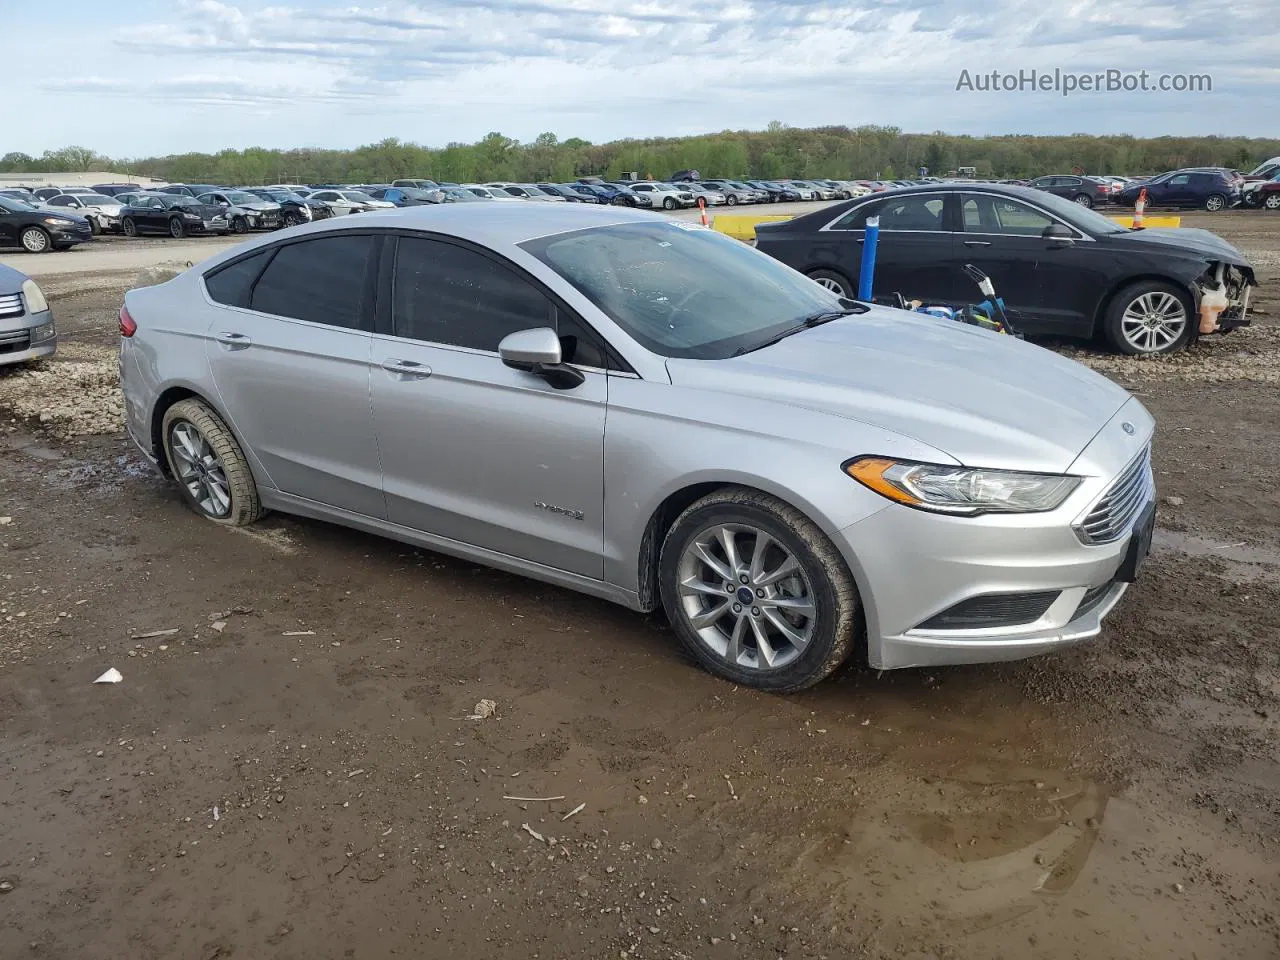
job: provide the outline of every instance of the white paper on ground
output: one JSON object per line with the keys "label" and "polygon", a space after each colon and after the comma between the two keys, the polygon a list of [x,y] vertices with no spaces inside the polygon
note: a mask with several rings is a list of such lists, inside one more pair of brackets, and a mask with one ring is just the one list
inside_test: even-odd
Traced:
{"label": "white paper on ground", "polygon": [[95,684],[104,683],[116,683],[121,682],[123,678],[121,673],[115,668],[110,668],[94,681]]}

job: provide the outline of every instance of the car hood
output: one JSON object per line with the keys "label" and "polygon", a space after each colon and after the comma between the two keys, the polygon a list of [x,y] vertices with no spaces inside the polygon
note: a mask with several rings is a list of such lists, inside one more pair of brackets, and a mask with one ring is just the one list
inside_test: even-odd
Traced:
{"label": "car hood", "polygon": [[0,295],[7,295],[20,292],[23,283],[28,279],[26,275],[12,268],[0,264]]}
{"label": "car hood", "polygon": [[273,201],[265,201],[250,202],[235,204],[235,206],[241,209],[257,212],[277,212],[281,209],[279,204]]}
{"label": "car hood", "polygon": [[109,216],[119,216],[123,208],[122,205],[118,204],[94,204],[89,209],[98,211]]}
{"label": "car hood", "polygon": [[1138,244],[1152,244],[1189,251],[1214,260],[1219,260],[1252,270],[1251,264],[1241,251],[1221,237],[1207,230],[1195,228],[1147,228],[1139,231],[1131,231],[1122,235],[1126,241]]}
{"label": "car hood", "polygon": [[[966,465],[1061,473],[1129,398],[1127,391],[1081,365],[1018,339],[947,320],[880,307],[785,338],[778,343],[740,357],[717,361],[670,359],[667,364],[673,384],[765,399],[872,424],[933,446]],[[849,456],[880,452],[850,449]]]}

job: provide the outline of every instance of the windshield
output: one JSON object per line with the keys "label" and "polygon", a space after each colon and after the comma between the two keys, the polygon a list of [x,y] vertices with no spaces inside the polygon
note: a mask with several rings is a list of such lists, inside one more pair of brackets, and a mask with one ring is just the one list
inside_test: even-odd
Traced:
{"label": "windshield", "polygon": [[817,313],[842,310],[847,301],[778,261],[722,234],[684,223],[661,221],[615,224],[530,240],[520,245],[579,290],[641,345],[662,356],[720,360],[758,345]]}
{"label": "windshield", "polygon": [[1101,213],[1051,193],[1035,192],[1035,202],[1064,220],[1080,227],[1091,234],[1112,234],[1125,232],[1127,228],[1121,226]]}
{"label": "windshield", "polygon": [[36,209],[33,205],[25,201],[7,196],[0,195],[0,207],[11,212],[23,212]]}
{"label": "windshield", "polygon": [[116,198],[102,195],[92,194],[87,195],[76,195],[76,199],[84,204],[93,206],[118,205],[119,201]]}
{"label": "windshield", "polygon": [[250,193],[238,191],[234,191],[224,194],[232,204],[258,203],[262,202],[262,198]]}

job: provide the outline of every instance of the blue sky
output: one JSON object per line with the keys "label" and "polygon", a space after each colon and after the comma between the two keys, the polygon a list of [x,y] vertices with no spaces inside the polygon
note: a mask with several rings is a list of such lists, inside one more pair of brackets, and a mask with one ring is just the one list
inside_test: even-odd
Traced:
{"label": "blue sky", "polygon": [[[595,141],[761,127],[776,119],[793,126],[883,124],[918,132],[1204,134],[1275,136],[1280,132],[1280,25],[1271,0],[1224,0],[1210,11],[1187,0],[1075,0],[1059,5],[1036,0],[833,0],[424,0],[376,2],[357,0],[59,0],[54,18],[46,1],[0,0],[6,65],[1,149],[33,153],[77,143],[117,157],[253,146],[348,147],[393,136],[434,146],[477,139],[493,129],[526,141],[545,130]],[[1079,73],[1112,68],[1212,75],[1212,93],[987,93],[956,91],[959,74],[1056,68]]]}

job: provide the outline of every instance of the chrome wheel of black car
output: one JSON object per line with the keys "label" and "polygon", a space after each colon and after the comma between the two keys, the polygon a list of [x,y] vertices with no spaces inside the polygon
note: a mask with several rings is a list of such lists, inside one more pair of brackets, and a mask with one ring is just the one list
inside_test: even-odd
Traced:
{"label": "chrome wheel of black car", "polygon": [[1157,281],[1140,281],[1121,291],[1108,306],[1104,330],[1115,347],[1129,355],[1154,355],[1172,352],[1180,347],[1189,339],[1192,329],[1192,308],[1188,296],[1173,285]]}
{"label": "chrome wheel of black car", "polygon": [[172,237],[176,239],[182,239],[185,235],[185,227],[181,219],[175,217],[169,221],[169,232]]}
{"label": "chrome wheel of black car", "polygon": [[44,253],[52,249],[52,242],[48,233],[40,227],[29,227],[22,231],[21,240],[22,247],[29,253]]}
{"label": "chrome wheel of black car", "polygon": [[820,285],[843,298],[853,298],[854,291],[849,280],[835,271],[819,269],[809,273],[808,276]]}
{"label": "chrome wheel of black car", "polygon": [[1074,202],[1079,205],[1087,208],[1091,208],[1093,204],[1092,200],[1088,195],[1080,194],[1074,198]]}
{"label": "chrome wheel of black car", "polygon": [[123,232],[126,237],[135,238],[138,234],[136,223],[132,218],[125,218],[122,223]]}

